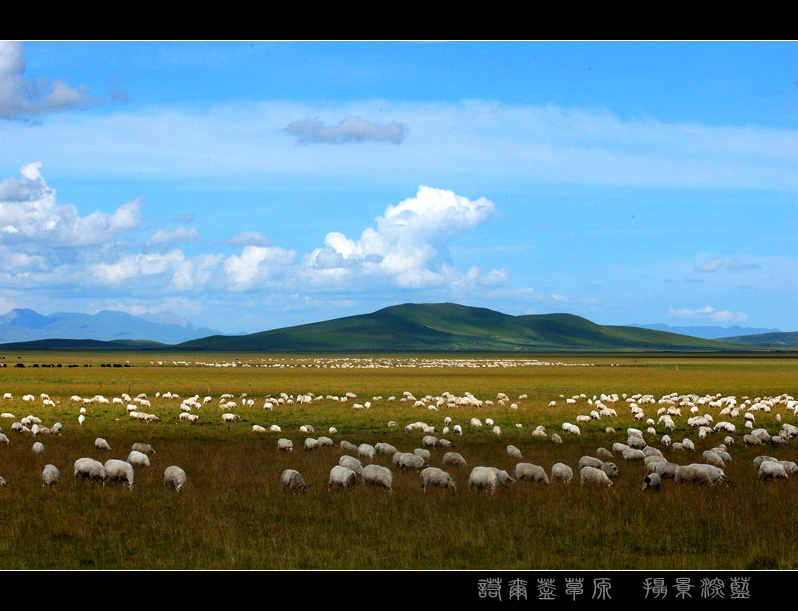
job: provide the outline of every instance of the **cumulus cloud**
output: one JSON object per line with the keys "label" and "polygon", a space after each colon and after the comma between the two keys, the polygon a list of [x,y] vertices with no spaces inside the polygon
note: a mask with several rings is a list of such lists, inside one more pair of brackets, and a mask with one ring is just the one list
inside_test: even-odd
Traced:
{"label": "cumulus cloud", "polygon": [[457,236],[488,221],[497,213],[494,203],[485,198],[470,200],[451,191],[421,186],[416,196],[386,208],[384,214],[376,218],[376,227],[367,227],[356,241],[338,232],[328,233],[324,241],[324,246],[313,251],[305,260],[309,270],[339,270],[335,277],[340,277],[344,271],[352,278],[385,278],[394,286],[409,288],[443,285],[452,280],[456,274],[451,264],[448,245]]}
{"label": "cumulus cloud", "polygon": [[0,181],[0,229],[6,243],[36,245],[51,247],[79,247],[103,244],[123,233],[137,229],[141,221],[141,201],[137,200],[121,205],[111,214],[97,212],[81,217],[74,206],[57,203],[55,190],[48,186],[41,173],[42,162],[33,162],[21,168],[21,178],[8,178]]}
{"label": "cumulus cloud", "polygon": [[337,126],[328,127],[318,120],[301,120],[290,123],[285,130],[297,137],[297,142],[301,144],[341,144],[357,142],[385,142],[399,144],[405,139],[406,129],[404,125],[395,121],[385,125],[370,122],[354,117],[343,119]]}
{"label": "cumulus cloud", "polygon": [[719,323],[740,322],[744,322],[748,320],[748,316],[743,312],[733,312],[727,309],[722,310],[718,310],[710,306],[696,309],[684,308],[670,308],[669,315],[674,317],[681,318],[699,319],[708,320]]}
{"label": "cumulus cloud", "polygon": [[99,98],[91,96],[86,86],[71,87],[64,79],[52,81],[45,78],[29,78],[24,75],[26,68],[26,60],[22,43],[17,41],[0,41],[0,90],[4,93],[0,97],[0,118],[9,119],[24,117],[35,117],[51,111],[67,109],[83,109],[102,102]]}

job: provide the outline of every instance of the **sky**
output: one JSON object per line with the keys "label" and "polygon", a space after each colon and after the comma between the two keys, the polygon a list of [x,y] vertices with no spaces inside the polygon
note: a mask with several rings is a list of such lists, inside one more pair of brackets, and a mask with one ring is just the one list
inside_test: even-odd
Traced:
{"label": "sky", "polygon": [[0,313],[27,307],[42,313],[120,310],[137,315],[169,314],[224,333],[248,333],[375,311],[395,304],[453,302],[515,314],[573,313],[601,324],[736,325],[792,331],[798,329],[798,42],[785,41],[0,41]]}

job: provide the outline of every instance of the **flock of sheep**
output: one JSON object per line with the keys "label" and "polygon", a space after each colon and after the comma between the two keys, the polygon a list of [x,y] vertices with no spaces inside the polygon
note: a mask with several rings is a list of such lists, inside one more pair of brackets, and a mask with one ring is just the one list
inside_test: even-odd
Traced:
{"label": "flock of sheep", "polygon": [[[585,410],[573,422],[562,422],[561,435],[538,425],[529,437],[544,437],[560,445],[568,435],[582,436],[580,427],[604,420],[606,433],[618,433],[619,411],[627,412],[633,423],[645,424],[647,428],[625,427],[626,443],[615,442],[610,448],[598,448],[593,456],[582,456],[577,467],[581,484],[611,487],[620,475],[616,460],[644,462],[647,472],[641,483],[642,490],[657,490],[667,478],[679,483],[728,484],[725,468],[732,459],[730,449],[738,440],[744,445],[779,446],[798,438],[798,426],[782,421],[782,415],[793,420],[798,413],[798,401],[788,394],[757,398],[669,393],[658,398],[642,393],[631,395],[612,394],[561,396],[548,404],[551,408],[562,402]],[[468,425],[455,424],[451,416],[444,417],[439,437],[438,426],[421,420],[405,425],[407,434],[422,433],[421,446],[405,452],[388,443],[356,444],[343,440],[337,443],[330,437],[304,437],[304,451],[337,446],[342,453],[337,463],[330,467],[327,489],[351,489],[361,483],[393,492],[393,470],[374,461],[379,455],[391,460],[394,470],[419,472],[419,486],[425,491],[431,487],[457,490],[455,480],[447,469],[469,466],[450,439],[488,426],[493,434],[500,437],[504,430],[490,418],[470,418]],[[528,396],[522,394],[515,400],[500,392],[495,399],[482,400],[469,393],[458,396],[448,393],[417,398],[407,390],[400,395],[359,402],[354,392],[339,396],[307,394],[294,396],[284,393],[264,398],[262,408],[268,414],[277,407],[328,401],[351,404],[353,410],[370,409],[376,403],[400,401],[431,413],[447,408],[457,415],[457,408],[506,407],[511,415]],[[506,445],[506,456],[516,461],[512,474],[502,468],[480,465],[470,468],[468,487],[491,493],[521,481],[540,483],[570,483],[575,479],[573,467],[561,461],[548,468],[526,461],[517,446]],[[117,482],[133,488],[136,468],[148,468],[154,451],[148,444],[134,444],[125,460],[111,458],[103,463],[84,456],[74,462],[74,481]],[[110,401],[103,396],[88,397],[72,396],[69,401],[80,405],[78,423],[83,426],[92,403],[122,405],[130,416],[144,422],[158,422],[162,418],[149,412],[152,402],[143,393],[134,398],[125,394]],[[700,440],[722,434],[724,440],[702,454],[702,461],[680,464],[666,457],[663,451],[693,453],[696,445],[688,436],[674,442],[669,435],[677,430],[676,420],[681,418]],[[761,454],[754,461],[759,480],[786,480],[798,475],[796,463]],[[203,408],[207,413],[214,398],[196,395],[185,400],[172,393],[156,394],[159,401],[181,399],[178,419],[196,423]],[[255,399],[227,393],[219,397],[216,409],[229,426],[239,419],[238,407],[257,407]],[[43,426],[40,419],[30,415],[12,423],[11,431],[35,435],[60,435],[63,425]],[[284,489],[302,493],[310,488],[297,469],[286,469],[279,475]],[[164,472],[164,485],[179,491],[186,485],[186,472],[178,466],[168,466]],[[758,414],[774,412],[780,430],[771,432],[755,424]],[[61,477],[56,465],[47,464],[41,473],[44,487],[57,485]],[[284,436],[277,440],[278,451],[294,452],[294,441]],[[282,432],[281,426],[253,424],[252,429],[255,433]],[[439,467],[430,465],[431,451],[443,449]],[[110,451],[110,446],[104,438],[96,438],[95,451]],[[313,425],[304,425],[298,429],[301,434],[315,434]],[[43,405],[56,406],[44,392],[39,397]],[[0,429],[0,446],[11,443],[9,437]],[[33,444],[33,451],[41,454],[44,445],[39,440]],[[32,394],[22,397],[28,403],[38,401]],[[14,415],[5,411],[0,417],[16,419]],[[337,435],[338,429],[330,426],[329,435]],[[387,426],[393,428],[399,425],[392,419]],[[3,399],[14,400],[8,392]]]}

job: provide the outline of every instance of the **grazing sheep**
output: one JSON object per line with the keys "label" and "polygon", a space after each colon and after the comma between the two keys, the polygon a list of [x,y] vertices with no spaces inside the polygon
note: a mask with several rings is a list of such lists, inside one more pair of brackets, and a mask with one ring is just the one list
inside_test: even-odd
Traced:
{"label": "grazing sheep", "polygon": [[0,434],[0,445],[7,445],[11,444],[9,439],[5,434],[1,433]]}
{"label": "grazing sheep", "polygon": [[551,441],[556,444],[563,444],[563,441],[559,434],[555,433],[553,433],[550,438]]}
{"label": "grazing sheep", "polygon": [[427,467],[420,472],[420,474],[422,489],[426,492],[427,487],[430,486],[444,488],[448,488],[456,490],[456,484],[449,473],[436,467]]}
{"label": "grazing sheep", "polygon": [[222,415],[222,421],[226,423],[230,423],[240,418],[237,414],[229,412],[227,412]]}
{"label": "grazing sheep", "polygon": [[506,448],[507,455],[511,458],[519,460],[522,460],[523,458],[521,451],[517,447],[513,445],[507,445]]}
{"label": "grazing sheep", "polygon": [[293,441],[289,439],[285,438],[279,438],[277,444],[278,450],[283,451],[289,452],[293,452],[294,447],[293,445]]}
{"label": "grazing sheep", "polygon": [[356,472],[349,468],[338,465],[331,468],[329,479],[328,490],[332,489],[334,485],[337,488],[354,488],[357,484],[358,477]]}
{"label": "grazing sheep", "polygon": [[506,487],[510,484],[514,484],[517,480],[511,477],[506,471],[493,467],[483,467],[479,466],[473,468],[469,477],[469,485],[474,488],[481,490],[489,490],[494,494],[496,489]]}
{"label": "grazing sheep", "polygon": [[375,447],[369,444],[363,443],[358,446],[357,451],[358,455],[365,458],[373,459],[376,453]]}
{"label": "grazing sheep", "polygon": [[515,478],[519,481],[523,480],[541,483],[549,484],[549,478],[545,470],[541,466],[530,463],[521,462],[516,464],[514,471]]}
{"label": "grazing sheep", "polygon": [[120,482],[127,485],[128,488],[132,489],[134,485],[134,473],[133,466],[128,462],[116,459],[109,459],[104,465],[108,480]]}
{"label": "grazing sheep", "polygon": [[614,454],[605,448],[601,447],[600,447],[596,449],[595,455],[598,457],[602,459],[612,459]]}
{"label": "grazing sheep", "polygon": [[317,439],[313,438],[306,438],[304,441],[304,449],[307,451],[313,451],[319,449],[319,445]]}
{"label": "grazing sheep", "polygon": [[331,438],[325,436],[321,436],[317,440],[319,447],[335,447],[335,443],[334,442]]}
{"label": "grazing sheep", "polygon": [[131,450],[140,452],[148,456],[151,456],[157,452],[154,449],[151,445],[152,444],[137,442],[132,444]]}
{"label": "grazing sheep", "polygon": [[444,466],[466,466],[467,462],[461,454],[457,452],[446,452],[442,458],[441,463]]}
{"label": "grazing sheep", "polygon": [[614,484],[606,473],[600,469],[589,466],[585,466],[580,469],[580,476],[581,484],[598,485],[610,487]]}
{"label": "grazing sheep", "polygon": [[95,439],[94,445],[97,450],[102,450],[109,451],[112,449],[106,439],[99,437]]}
{"label": "grazing sheep", "polygon": [[633,461],[644,460],[646,456],[644,452],[638,449],[630,448],[623,451],[622,456],[625,460],[629,461]]}
{"label": "grazing sheep", "polygon": [[692,464],[679,466],[676,471],[675,477],[676,483],[693,483],[709,485],[713,485],[719,483],[730,483],[723,470],[705,463],[694,463]]}
{"label": "grazing sheep", "polygon": [[308,487],[299,472],[293,469],[285,469],[281,475],[281,479],[284,490],[288,490],[294,493],[303,492],[307,491]]}
{"label": "grazing sheep", "polygon": [[437,437],[430,435],[425,435],[422,439],[422,444],[426,447],[430,447],[434,448],[439,446],[439,441]]}
{"label": "grazing sheep", "polygon": [[60,480],[60,473],[56,466],[51,464],[47,464],[44,468],[42,473],[43,487],[50,487],[58,484]]}
{"label": "grazing sheep", "polygon": [[762,461],[759,467],[757,481],[768,480],[787,480],[788,476],[784,467],[780,462],[772,461]]}
{"label": "grazing sheep", "polygon": [[394,464],[401,469],[423,469],[429,466],[424,457],[418,454],[405,452],[397,452],[393,458]]}
{"label": "grazing sheep", "polygon": [[551,481],[557,481],[565,483],[570,483],[573,479],[573,470],[567,465],[563,463],[556,463],[552,466],[551,473]]}
{"label": "grazing sheep", "polygon": [[649,463],[647,466],[650,474],[656,474],[661,478],[674,479],[679,465],[675,463],[665,460],[667,461],[661,461],[654,463]]}
{"label": "grazing sheep", "polygon": [[581,471],[581,469],[586,466],[590,466],[596,468],[600,468],[603,463],[601,459],[594,457],[585,455],[580,458],[578,463],[578,467]]}
{"label": "grazing sheep", "polygon": [[650,473],[644,478],[641,490],[650,490],[659,491],[661,483],[661,476],[657,473]]}
{"label": "grazing sheep", "polygon": [[128,463],[135,467],[150,467],[150,462],[149,457],[145,454],[136,450],[132,450],[129,454],[127,460]]}
{"label": "grazing sheep", "polygon": [[339,459],[338,465],[346,467],[356,472],[358,475],[362,475],[363,471],[363,467],[361,461],[353,456],[347,455],[342,455]]}
{"label": "grazing sheep", "polygon": [[164,472],[164,487],[172,487],[175,491],[180,492],[185,485],[187,478],[186,472],[181,468],[173,465],[166,468]]}
{"label": "grazing sheep", "polygon": [[362,476],[365,484],[385,488],[385,491],[392,492],[392,473],[388,468],[375,464],[370,464],[362,469]]}
{"label": "grazing sheep", "polygon": [[44,445],[40,442],[35,442],[32,446],[32,451],[36,454],[43,454],[45,450],[45,449]]}
{"label": "grazing sheep", "polygon": [[91,458],[78,458],[74,464],[74,479],[75,483],[80,475],[82,480],[88,479],[92,481],[101,481],[104,485],[107,480],[107,473],[102,463]]}
{"label": "grazing sheep", "polygon": [[396,447],[387,443],[379,442],[374,445],[376,453],[385,455],[392,456],[398,451]]}
{"label": "grazing sheep", "polygon": [[423,457],[425,460],[429,460],[431,458],[431,454],[430,451],[424,448],[417,448],[413,450],[413,453]]}
{"label": "grazing sheep", "polygon": [[702,455],[704,459],[705,463],[715,466],[719,468],[724,468],[725,464],[724,460],[718,454],[711,450],[705,450]]}
{"label": "grazing sheep", "polygon": [[798,475],[798,464],[793,461],[778,461],[784,467],[785,471],[789,477],[794,475]]}
{"label": "grazing sheep", "polygon": [[340,449],[345,452],[350,453],[357,453],[358,447],[350,442],[345,440],[342,440],[339,445]]}
{"label": "grazing sheep", "polygon": [[260,425],[256,424],[252,426],[252,431],[256,433],[263,433],[268,432],[266,428]]}

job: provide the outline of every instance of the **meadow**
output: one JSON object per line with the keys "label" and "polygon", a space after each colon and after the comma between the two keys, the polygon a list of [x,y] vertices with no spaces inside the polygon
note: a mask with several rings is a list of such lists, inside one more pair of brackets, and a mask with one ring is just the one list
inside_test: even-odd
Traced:
{"label": "meadow", "polygon": [[[1,410],[15,418],[0,418],[0,427],[11,443],[0,447],[0,473],[8,484],[0,489],[0,566],[4,569],[344,569],[749,570],[798,569],[798,480],[758,481],[753,459],[762,454],[797,461],[796,439],[784,445],[744,446],[744,420],[738,416],[726,472],[733,485],[699,486],[664,480],[660,491],[640,490],[647,471],[644,463],[615,458],[621,475],[610,489],[579,485],[578,458],[627,440],[627,427],[656,428],[645,440],[679,465],[702,461],[702,451],[724,442],[725,432],[700,438],[685,409],[670,437],[695,441],[695,453],[661,446],[660,403],[640,404],[654,425],[632,419],[630,398],[641,393],[657,400],[670,394],[736,398],[737,403],[796,394],[796,357],[647,355],[350,355],[88,352],[6,352],[0,372]],[[373,461],[393,470],[393,493],[360,484],[351,490],[328,490],[328,474],[341,455],[340,441],[393,444],[402,452],[422,447],[422,431],[406,432],[405,426],[420,420],[436,428],[435,436],[450,440],[469,466],[447,468],[458,488],[422,490],[418,471],[394,469],[390,456],[377,455]],[[523,460],[549,468],[557,461],[573,466],[576,478],[571,484],[518,482],[493,494],[468,489],[468,476],[473,465],[491,465],[512,472],[516,461],[504,450],[509,443],[521,449]],[[134,488],[73,481],[72,464],[79,457],[126,459],[133,442],[148,442],[156,449],[149,468],[136,468]],[[565,433],[560,426],[590,412],[600,395],[617,394],[616,416],[580,424],[580,435]],[[756,425],[776,436],[782,423],[798,424],[797,416],[781,401],[770,411],[756,410]],[[144,392],[158,421],[142,422],[128,416],[125,405],[110,401],[126,394],[132,398]],[[41,426],[63,423],[59,436],[11,432],[11,423],[31,414],[41,419]],[[310,489],[298,495],[282,490],[280,474],[286,467],[299,470]],[[168,465],[182,466],[189,478],[181,493],[164,487],[163,471]],[[212,400],[192,412],[200,417],[194,425],[180,418],[180,402],[195,395]],[[431,406],[442,393],[480,398],[482,406]],[[47,462],[60,468],[59,485],[44,489],[40,473]],[[231,394],[239,420],[223,423],[220,397]],[[304,451],[305,437],[331,436],[337,446]],[[502,430],[470,426],[471,418],[492,419]],[[463,427],[462,436],[443,432],[446,417]],[[431,448],[430,465],[438,467],[445,448]],[[278,451],[278,438],[293,439],[294,452]],[[723,421],[718,408],[702,403],[700,411]],[[97,436],[107,439],[112,449],[104,452],[93,447]],[[35,440],[45,444],[43,455],[30,451]],[[530,434],[539,425],[547,430],[544,438]],[[323,398],[300,404],[299,395]],[[78,424],[79,408],[85,407],[85,423]],[[43,405],[42,392],[52,398],[53,406]],[[562,436],[563,444],[552,443],[553,432]]]}

